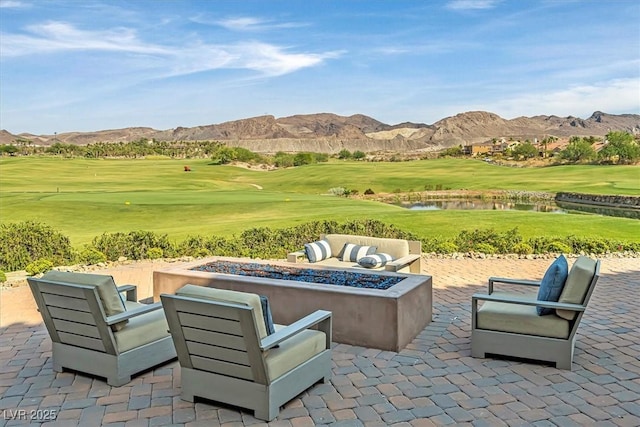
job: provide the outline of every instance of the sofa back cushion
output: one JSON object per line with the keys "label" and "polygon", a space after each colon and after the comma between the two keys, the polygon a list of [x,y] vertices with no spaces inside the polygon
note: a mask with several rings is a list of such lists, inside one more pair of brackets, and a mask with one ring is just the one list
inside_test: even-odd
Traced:
{"label": "sofa back cushion", "polygon": [[[564,303],[583,304],[590,284],[595,273],[596,261],[586,256],[581,256],[577,258],[569,272],[565,285],[559,298],[558,302]],[[561,317],[568,320],[573,320],[578,312],[567,310],[556,310],[556,314]]]}
{"label": "sofa back cushion", "polygon": [[395,259],[396,259],[409,255],[409,245],[407,240],[388,238],[382,238],[363,236],[340,234],[327,234],[324,237],[329,243],[333,257],[337,257],[340,253],[346,243],[350,243],[358,245],[373,246],[377,247],[376,252],[389,254]]}
{"label": "sofa back cushion", "polygon": [[[105,314],[107,317],[122,313],[126,311],[126,307],[112,276],[86,273],[70,272],[51,270],[42,277],[43,280],[49,280],[55,282],[89,286],[96,288]],[[111,326],[114,331],[120,330],[127,324],[128,319]]]}
{"label": "sofa back cushion", "polygon": [[51,270],[42,277],[42,280],[47,280],[71,284],[91,286],[96,288],[104,309],[106,316],[110,316],[122,313],[126,310],[116,285],[112,276],[95,274],[71,272],[67,272]]}

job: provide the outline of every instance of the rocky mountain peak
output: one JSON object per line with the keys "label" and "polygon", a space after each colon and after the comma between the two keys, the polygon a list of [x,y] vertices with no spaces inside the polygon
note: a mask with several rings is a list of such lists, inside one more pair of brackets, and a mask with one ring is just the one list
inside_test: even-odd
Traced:
{"label": "rocky mountain peak", "polygon": [[551,135],[558,137],[583,136],[603,136],[613,130],[640,133],[640,114],[611,115],[597,110],[587,120],[576,117],[540,116],[505,119],[494,113],[483,111],[469,111],[439,120],[431,125],[407,122],[394,125],[389,125],[362,114],[343,116],[331,113],[295,115],[281,118],[268,115],[193,127],[180,127],[162,131],[142,127],[90,132],[74,132],[51,135],[12,134],[6,131],[0,131],[0,144],[10,144],[25,140],[37,145],[50,145],[56,142],[84,145],[99,142],[127,142],[145,138],[158,141],[219,141],[247,148],[257,152],[296,151],[309,151],[334,153],[344,149],[369,152],[378,151],[431,151],[458,145],[464,145],[504,137],[519,139],[541,139]]}

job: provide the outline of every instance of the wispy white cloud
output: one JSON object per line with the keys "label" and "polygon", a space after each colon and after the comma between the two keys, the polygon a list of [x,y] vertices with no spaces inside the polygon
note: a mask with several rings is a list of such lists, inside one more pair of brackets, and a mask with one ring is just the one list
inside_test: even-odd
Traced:
{"label": "wispy white cloud", "polygon": [[80,30],[67,23],[53,21],[42,24],[29,26],[27,30],[32,34],[15,34],[3,33],[0,42],[3,57],[12,57],[63,51],[84,50],[128,52],[141,53],[167,53],[166,49],[162,47],[144,43],[137,38],[135,30],[124,28],[113,29],[105,31],[88,31]]}
{"label": "wispy white cloud", "polygon": [[372,50],[375,54],[390,55],[411,55],[438,54],[457,51],[464,49],[471,49],[480,47],[479,42],[467,41],[443,40],[434,39],[434,40],[422,43],[412,41],[404,44],[388,45],[384,45],[372,48]]}
{"label": "wispy white cloud", "polygon": [[216,22],[225,28],[232,30],[249,30],[254,29],[263,25],[264,21],[257,18],[249,17],[242,17],[238,18],[231,18],[219,21]]}
{"label": "wispy white cloud", "polygon": [[456,10],[472,10],[491,9],[495,7],[499,4],[501,0],[453,0],[446,4],[447,9]]}
{"label": "wispy white cloud", "polygon": [[616,79],[589,84],[576,85],[561,90],[549,91],[545,93],[524,93],[503,101],[499,101],[493,104],[493,111],[498,112],[504,116],[509,117],[520,115],[555,114],[560,116],[577,115],[584,118],[597,110],[612,113],[640,113],[640,100],[638,96],[640,89],[640,78]]}
{"label": "wispy white cloud", "polygon": [[[156,58],[157,74],[153,78],[182,75],[211,70],[229,68],[254,70],[264,76],[278,76],[320,64],[327,59],[335,58],[341,55],[339,51],[319,53],[302,53],[290,52],[287,48],[258,41],[242,42],[224,45],[207,44],[172,46],[147,43],[141,40],[135,30],[124,28],[95,31],[80,30],[67,23],[59,22],[50,22],[26,28],[31,34],[1,34],[0,45],[3,57],[14,57],[68,51],[114,52],[146,55]],[[149,63],[144,68],[148,71]]]}
{"label": "wispy white cloud", "polygon": [[191,21],[205,25],[213,25],[220,26],[228,30],[233,31],[242,32],[261,31],[277,29],[296,28],[308,26],[309,24],[301,22],[278,22],[257,17],[247,16],[232,17],[223,19],[212,19],[204,15],[199,15],[190,18]]}
{"label": "wispy white cloud", "polygon": [[0,0],[0,8],[21,8],[30,6],[26,3],[18,0]]}
{"label": "wispy white cloud", "polygon": [[318,65],[326,59],[335,58],[339,57],[343,53],[338,51],[328,52],[322,54],[300,53],[288,53],[281,47],[259,42],[250,42],[234,45],[232,51],[236,52],[237,58],[235,64],[241,68],[247,68],[271,75],[281,75],[293,72],[299,69]]}
{"label": "wispy white cloud", "polygon": [[262,76],[278,76],[294,72],[301,69],[316,66],[328,59],[336,58],[342,55],[340,51],[320,53],[291,53],[282,47],[257,41],[251,41],[228,45],[201,45],[196,47],[186,48],[172,53],[167,59],[171,64],[166,64],[165,68],[170,70],[167,75],[181,75],[218,69],[244,69],[256,71]]}

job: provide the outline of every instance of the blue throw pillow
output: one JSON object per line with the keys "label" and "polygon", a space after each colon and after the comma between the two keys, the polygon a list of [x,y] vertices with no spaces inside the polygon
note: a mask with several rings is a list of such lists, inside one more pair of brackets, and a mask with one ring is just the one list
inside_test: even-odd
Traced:
{"label": "blue throw pillow", "polygon": [[[545,301],[557,302],[561,294],[568,275],[568,264],[564,255],[560,255],[549,267],[545,273],[540,285],[537,297],[538,300]],[[552,308],[536,307],[538,315],[544,315],[551,314],[555,311]]]}
{"label": "blue throw pillow", "polygon": [[313,263],[327,259],[331,256],[331,249],[328,241],[324,240],[320,240],[312,243],[308,243],[304,245],[305,249],[305,253],[309,261]]}
{"label": "blue throw pillow", "polygon": [[262,309],[262,311],[265,325],[267,334],[268,335],[275,333],[275,330],[271,312],[269,302],[267,296],[259,295]]}
{"label": "blue throw pillow", "polygon": [[365,268],[374,268],[381,267],[385,265],[389,262],[394,261],[390,254],[382,253],[377,253],[375,254],[369,255],[359,259],[358,262],[359,265]]}

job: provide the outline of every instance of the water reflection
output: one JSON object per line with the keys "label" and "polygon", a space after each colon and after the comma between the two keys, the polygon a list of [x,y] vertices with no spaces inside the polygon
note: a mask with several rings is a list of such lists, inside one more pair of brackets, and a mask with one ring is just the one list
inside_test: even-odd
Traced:
{"label": "water reflection", "polygon": [[411,210],[508,210],[531,211],[553,213],[567,213],[567,211],[559,207],[554,202],[536,203],[530,203],[503,201],[490,201],[471,199],[449,199],[445,200],[432,200],[416,203],[405,203],[401,205]]}

